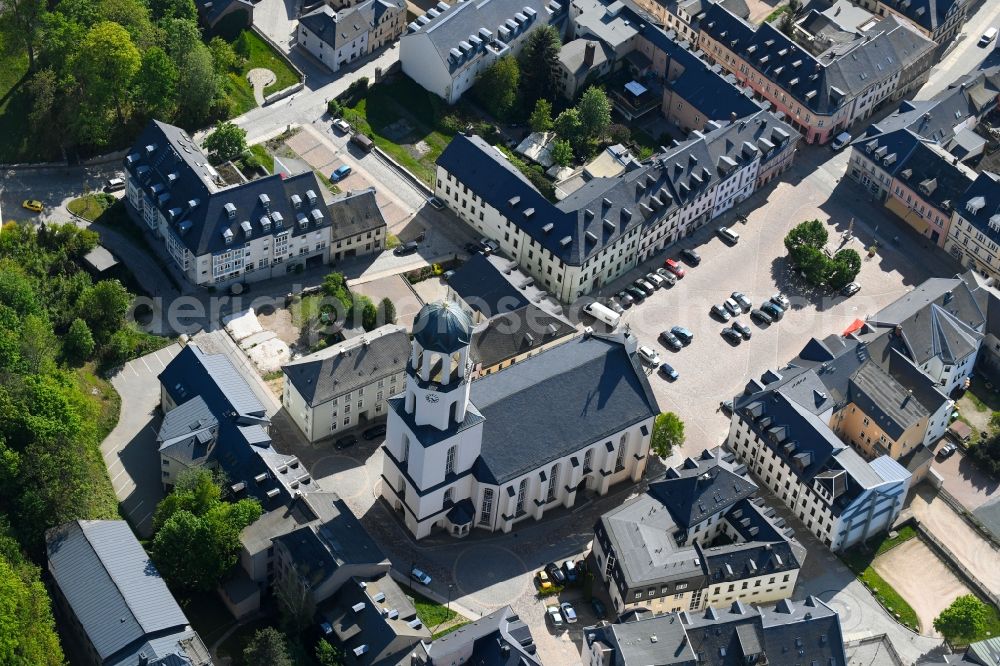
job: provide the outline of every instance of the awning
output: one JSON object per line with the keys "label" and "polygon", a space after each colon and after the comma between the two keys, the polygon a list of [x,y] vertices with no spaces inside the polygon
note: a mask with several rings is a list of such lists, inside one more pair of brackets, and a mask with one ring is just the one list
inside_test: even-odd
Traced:
{"label": "awning", "polygon": [[845,329],[842,335],[844,337],[848,336],[856,332],[865,326],[865,322],[861,319],[857,319]]}

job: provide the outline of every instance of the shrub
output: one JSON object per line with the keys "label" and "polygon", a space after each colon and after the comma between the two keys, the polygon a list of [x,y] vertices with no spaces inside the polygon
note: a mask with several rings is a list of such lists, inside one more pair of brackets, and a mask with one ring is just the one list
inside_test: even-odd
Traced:
{"label": "shrub", "polygon": [[343,112],[343,107],[341,103],[335,98],[328,100],[327,106],[327,110],[329,114],[333,117],[340,117]]}

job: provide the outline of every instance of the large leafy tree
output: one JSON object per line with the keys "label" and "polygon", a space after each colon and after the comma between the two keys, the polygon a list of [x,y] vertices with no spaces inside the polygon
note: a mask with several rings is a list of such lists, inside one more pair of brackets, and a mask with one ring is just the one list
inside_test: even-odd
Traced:
{"label": "large leafy tree", "polygon": [[247,150],[246,130],[230,122],[224,122],[218,124],[214,130],[205,139],[204,146],[216,161],[223,162],[235,158]]}
{"label": "large leafy tree", "polygon": [[583,133],[588,138],[601,138],[611,123],[611,104],[603,89],[592,85],[583,94],[577,106]]}
{"label": "large leafy tree", "polygon": [[0,5],[0,42],[19,45],[25,49],[29,60],[29,70],[34,70],[39,36],[43,18],[46,12],[46,0],[4,0]]}
{"label": "large leafy tree", "polygon": [[157,45],[146,50],[142,55],[141,66],[135,81],[135,91],[137,102],[149,115],[157,117],[172,117],[175,105],[176,88],[179,77],[179,73],[175,64],[163,49]]}
{"label": "large leafy tree", "polygon": [[554,162],[559,166],[566,167],[571,165],[574,157],[572,147],[568,141],[564,140],[556,140],[553,144],[551,155]]}
{"label": "large leafy tree", "polygon": [[122,330],[125,324],[125,318],[132,301],[132,296],[118,280],[105,280],[97,283],[84,293],[79,308],[80,315],[89,325],[96,339],[100,342],[105,342],[116,332]]}
{"label": "large leafy tree", "polygon": [[986,604],[972,594],[958,597],[955,601],[940,613],[933,623],[934,628],[950,640],[973,641],[984,635],[988,626],[990,611]]}
{"label": "large leafy tree", "polygon": [[119,123],[124,124],[127,117],[126,105],[134,79],[141,66],[141,55],[128,32],[119,24],[104,20],[91,28],[85,36],[77,54],[75,68],[88,110],[97,117],[106,117],[106,111],[113,110]]}
{"label": "large leafy tree", "polygon": [[862,263],[861,257],[856,250],[847,248],[841,250],[836,253],[830,262],[827,283],[832,289],[840,289],[854,280],[860,271]]}
{"label": "large leafy tree", "polygon": [[285,636],[276,629],[271,627],[267,627],[257,631],[244,650],[243,659],[247,666],[294,666],[289,653]]}
{"label": "large leafy tree", "polygon": [[547,132],[551,130],[553,125],[552,110],[552,103],[545,98],[538,99],[530,116],[529,121],[530,128],[534,132]]}
{"label": "large leafy tree", "polygon": [[567,141],[572,145],[575,145],[583,139],[583,128],[578,109],[573,108],[569,108],[560,113],[554,121],[554,127],[555,131],[559,137]]}
{"label": "large leafy tree", "polygon": [[543,98],[553,102],[560,89],[559,84],[558,54],[561,48],[561,41],[558,30],[553,26],[543,26],[530,33],[520,56],[521,70],[521,96],[526,108],[533,108],[537,100]]}
{"label": "large leafy tree", "polygon": [[507,118],[514,108],[517,98],[518,85],[520,77],[520,70],[517,62],[512,56],[506,56],[496,61],[480,74],[474,86],[474,93],[477,99],[488,112],[501,119]]}
{"label": "large leafy tree", "polygon": [[84,320],[77,318],[71,324],[62,342],[64,356],[74,363],[81,363],[87,360],[93,355],[95,348],[95,342],[92,333]]}
{"label": "large leafy tree", "polygon": [[666,412],[657,416],[654,422],[650,445],[650,449],[658,456],[665,458],[669,456],[674,447],[682,445],[685,439],[684,424],[678,416],[671,412]]}

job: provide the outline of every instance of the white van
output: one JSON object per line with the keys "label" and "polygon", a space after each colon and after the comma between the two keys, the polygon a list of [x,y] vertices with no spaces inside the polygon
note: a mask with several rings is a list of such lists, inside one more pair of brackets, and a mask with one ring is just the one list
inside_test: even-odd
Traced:
{"label": "white van", "polygon": [[618,323],[620,322],[621,316],[599,302],[594,301],[586,305],[583,309],[586,313],[613,328],[617,327]]}
{"label": "white van", "polygon": [[833,150],[838,151],[845,147],[845,146],[851,142],[852,136],[847,132],[843,132],[836,136],[831,145]]}
{"label": "white van", "polygon": [[996,27],[990,27],[983,33],[978,43],[978,46],[983,47],[987,46],[997,37],[998,31]]}

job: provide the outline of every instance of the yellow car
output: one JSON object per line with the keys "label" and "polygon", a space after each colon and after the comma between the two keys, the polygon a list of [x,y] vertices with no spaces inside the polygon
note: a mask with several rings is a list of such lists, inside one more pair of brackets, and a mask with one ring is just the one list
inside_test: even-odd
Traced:
{"label": "yellow car", "polygon": [[537,571],[538,588],[540,592],[551,590],[553,588],[553,584],[547,574],[544,570]]}
{"label": "yellow car", "polygon": [[23,208],[34,212],[42,212],[44,207],[40,201],[36,200],[25,200],[21,203]]}

